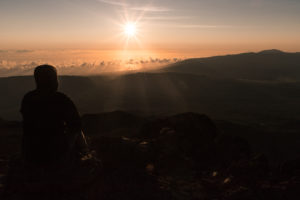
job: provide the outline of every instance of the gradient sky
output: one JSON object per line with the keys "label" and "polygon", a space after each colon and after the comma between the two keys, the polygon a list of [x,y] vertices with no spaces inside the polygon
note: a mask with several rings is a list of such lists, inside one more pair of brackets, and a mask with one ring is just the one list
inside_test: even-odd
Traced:
{"label": "gradient sky", "polygon": [[[8,55],[15,59],[20,59],[17,54],[26,50],[47,50],[51,49],[86,50],[93,50],[111,52],[106,55],[116,59],[120,54],[112,53],[126,49],[137,52],[144,52],[144,56],[151,51],[153,56],[164,57],[200,57],[212,55],[277,48],[287,51],[300,51],[300,0],[294,0],[0,0],[0,54],[12,49],[17,50],[14,55]],[[126,44],[121,26],[128,21],[137,21],[138,30],[137,41],[132,39]],[[31,56],[36,59],[36,54]],[[2,55],[2,61],[6,55]]]}

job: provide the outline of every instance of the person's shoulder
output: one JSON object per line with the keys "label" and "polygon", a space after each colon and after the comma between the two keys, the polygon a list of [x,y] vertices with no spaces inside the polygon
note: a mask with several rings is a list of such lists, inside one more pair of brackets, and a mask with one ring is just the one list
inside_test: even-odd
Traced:
{"label": "person's shoulder", "polygon": [[69,98],[66,94],[65,94],[61,92],[57,92],[59,91],[55,92],[55,96],[56,96],[60,98],[70,99]]}
{"label": "person's shoulder", "polygon": [[57,98],[58,98],[64,101],[69,102],[71,101],[72,102],[71,98],[69,97],[65,94],[61,92],[56,92],[55,94]]}
{"label": "person's shoulder", "polygon": [[24,107],[28,107],[28,105],[33,105],[31,104],[35,101],[37,94],[36,90],[32,90],[32,91],[27,92],[24,96],[21,103],[21,110],[19,111],[23,112],[24,111]]}
{"label": "person's shoulder", "polygon": [[33,90],[28,92],[24,95],[23,99],[28,99],[32,98],[32,97],[37,95],[37,91],[35,90]]}

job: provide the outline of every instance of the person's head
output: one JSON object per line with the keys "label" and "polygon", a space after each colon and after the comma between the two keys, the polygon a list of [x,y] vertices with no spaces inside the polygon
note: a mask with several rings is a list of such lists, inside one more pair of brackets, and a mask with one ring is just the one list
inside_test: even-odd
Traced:
{"label": "person's head", "polygon": [[58,88],[58,81],[56,68],[50,65],[41,65],[37,67],[36,67],[34,71],[34,76],[37,88],[37,89],[47,91],[56,91]]}

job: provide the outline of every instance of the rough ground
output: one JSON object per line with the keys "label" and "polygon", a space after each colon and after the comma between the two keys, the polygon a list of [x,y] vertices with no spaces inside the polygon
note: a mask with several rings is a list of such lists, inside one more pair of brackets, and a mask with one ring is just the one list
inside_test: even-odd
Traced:
{"label": "rough ground", "polygon": [[[111,116],[106,116],[105,120],[110,117],[116,126],[110,126],[108,120],[102,129],[95,125],[103,120],[103,116],[89,116],[89,120],[85,122],[85,130],[89,138],[91,147],[94,151],[92,156],[86,158],[77,165],[67,168],[61,173],[38,169],[24,169],[21,163],[11,155],[1,154],[0,159],[0,191],[3,195],[4,188],[8,185],[6,196],[0,199],[76,199],[80,200],[117,199],[166,199],[183,200],[187,199],[212,200],[264,200],[268,199],[277,200],[295,200],[300,198],[300,176],[299,160],[296,159],[284,162],[277,166],[270,165],[267,156],[259,152],[255,152],[247,140],[232,134],[226,134],[217,127],[207,116],[191,113],[187,113],[169,117],[145,119],[135,118],[125,113],[115,113]],[[132,120],[137,123],[120,123],[125,120]],[[25,179],[23,174],[30,174]],[[97,160],[102,160],[100,164]]]}

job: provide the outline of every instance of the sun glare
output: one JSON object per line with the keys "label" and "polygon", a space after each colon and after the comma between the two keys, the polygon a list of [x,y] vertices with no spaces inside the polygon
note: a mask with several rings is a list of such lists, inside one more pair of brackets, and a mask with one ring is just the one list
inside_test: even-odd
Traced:
{"label": "sun glare", "polygon": [[136,25],[135,23],[129,22],[127,24],[126,23],[124,27],[124,31],[125,35],[129,38],[137,36],[136,35],[137,30]]}
{"label": "sun glare", "polygon": [[143,33],[144,33],[143,29],[143,25],[140,21],[143,15],[139,16],[132,16],[127,13],[127,11],[125,11],[125,12],[121,17],[121,21],[115,23],[119,26],[117,37],[118,36],[124,43],[124,50],[127,50],[131,48],[137,48],[135,47],[143,48],[143,46],[140,39],[143,38]]}

